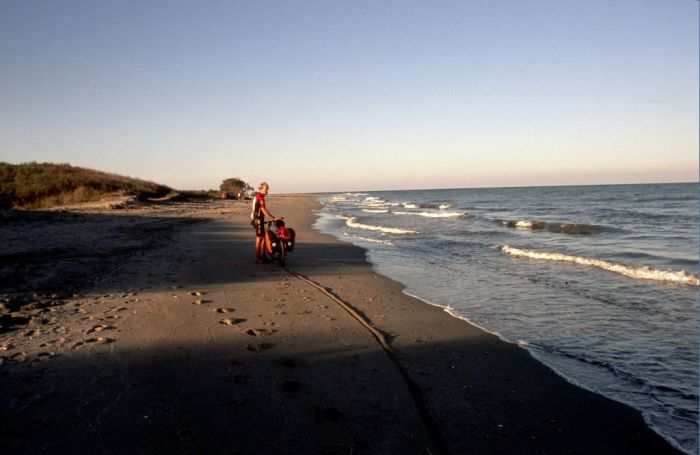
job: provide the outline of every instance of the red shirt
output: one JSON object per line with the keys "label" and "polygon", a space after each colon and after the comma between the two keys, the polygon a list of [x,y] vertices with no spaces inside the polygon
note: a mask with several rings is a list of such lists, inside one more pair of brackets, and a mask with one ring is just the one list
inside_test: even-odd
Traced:
{"label": "red shirt", "polygon": [[265,203],[264,196],[258,192],[255,196],[253,200],[253,218],[264,218],[264,214],[262,211],[263,208],[266,208]]}

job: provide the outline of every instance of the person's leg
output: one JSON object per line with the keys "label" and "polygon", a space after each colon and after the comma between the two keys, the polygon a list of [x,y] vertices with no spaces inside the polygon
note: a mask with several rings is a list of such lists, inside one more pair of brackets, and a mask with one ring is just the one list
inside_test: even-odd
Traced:
{"label": "person's leg", "polygon": [[263,237],[256,236],[255,250],[256,258],[260,260],[263,256]]}

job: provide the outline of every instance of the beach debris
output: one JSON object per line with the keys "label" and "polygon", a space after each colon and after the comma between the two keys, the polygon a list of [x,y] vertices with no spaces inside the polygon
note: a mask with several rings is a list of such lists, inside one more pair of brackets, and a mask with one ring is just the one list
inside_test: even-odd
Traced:
{"label": "beach debris", "polygon": [[232,309],[224,308],[217,308],[215,309],[212,310],[218,313],[228,313],[233,310]]}
{"label": "beach debris", "polygon": [[198,291],[191,291],[190,294],[192,296],[200,297],[205,294],[205,293]]}
{"label": "beach debris", "polygon": [[198,298],[191,302],[194,305],[201,305],[203,303],[202,300],[203,299]]}

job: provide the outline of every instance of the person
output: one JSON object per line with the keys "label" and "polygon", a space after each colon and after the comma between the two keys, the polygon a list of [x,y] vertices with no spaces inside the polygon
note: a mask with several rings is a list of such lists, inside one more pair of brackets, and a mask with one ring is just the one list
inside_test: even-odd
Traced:
{"label": "person", "polygon": [[265,197],[269,191],[269,185],[265,182],[261,182],[258,189],[259,191],[255,194],[253,198],[251,218],[256,232],[255,252],[257,263],[264,263],[269,261],[264,254],[264,228],[265,216],[269,217],[272,221],[276,221],[278,218],[272,215],[267,209],[265,202]]}

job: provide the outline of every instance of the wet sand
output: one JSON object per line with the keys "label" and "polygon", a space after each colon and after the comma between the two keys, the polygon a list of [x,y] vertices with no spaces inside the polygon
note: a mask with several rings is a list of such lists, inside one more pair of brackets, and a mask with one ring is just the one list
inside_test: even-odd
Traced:
{"label": "wet sand", "polygon": [[23,214],[3,212],[0,217],[0,325],[0,436],[9,453],[318,453],[322,454],[503,453],[677,453],[661,438],[647,428],[636,411],[569,384],[522,350],[401,292],[403,286],[372,271],[363,250],[312,230],[317,202],[310,196],[269,196],[268,208],[297,230],[297,246],[284,270],[275,264],[253,264],[253,232],[248,222],[249,207],[244,202],[115,204],[62,212]]}

